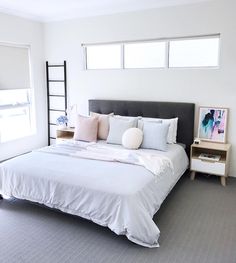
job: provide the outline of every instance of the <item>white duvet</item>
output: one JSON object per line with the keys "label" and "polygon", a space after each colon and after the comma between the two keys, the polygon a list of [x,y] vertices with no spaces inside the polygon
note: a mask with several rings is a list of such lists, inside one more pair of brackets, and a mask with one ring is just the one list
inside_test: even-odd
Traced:
{"label": "white duvet", "polygon": [[128,151],[119,146],[109,145],[103,143],[93,144],[70,143],[52,147],[46,147],[0,164],[0,187],[3,194],[44,204],[50,207],[91,220],[99,225],[106,226],[119,235],[126,235],[128,239],[140,245],[150,247],[158,247],[159,230],[152,218],[169,192],[187,168],[189,159],[181,145],[169,145],[166,153],[153,150],[146,150]]}

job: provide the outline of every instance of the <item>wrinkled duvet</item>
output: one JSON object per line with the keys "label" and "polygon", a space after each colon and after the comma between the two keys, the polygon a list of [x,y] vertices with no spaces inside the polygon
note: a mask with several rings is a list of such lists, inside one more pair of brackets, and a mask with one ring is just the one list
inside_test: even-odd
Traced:
{"label": "wrinkled duvet", "polygon": [[179,145],[169,145],[167,153],[154,150],[146,150],[142,149],[128,153],[126,149],[123,155],[121,146],[105,145],[101,142],[95,145],[87,144],[79,145],[75,143],[57,148],[49,147],[23,155],[0,164],[0,189],[3,194],[40,203],[52,208],[58,209],[64,212],[83,217],[100,225],[109,227],[112,231],[119,235],[126,235],[128,239],[137,244],[148,247],[159,247],[158,241],[160,232],[154,221],[153,217],[172,188],[188,167],[188,159],[183,147]]}

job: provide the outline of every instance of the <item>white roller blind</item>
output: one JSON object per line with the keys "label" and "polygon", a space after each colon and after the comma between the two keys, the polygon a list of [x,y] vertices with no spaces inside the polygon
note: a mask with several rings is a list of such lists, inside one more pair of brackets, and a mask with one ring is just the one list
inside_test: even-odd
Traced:
{"label": "white roller blind", "polygon": [[26,89],[30,88],[30,76],[29,59],[29,55],[28,48],[26,47],[17,47],[0,44],[0,90],[11,89]]}

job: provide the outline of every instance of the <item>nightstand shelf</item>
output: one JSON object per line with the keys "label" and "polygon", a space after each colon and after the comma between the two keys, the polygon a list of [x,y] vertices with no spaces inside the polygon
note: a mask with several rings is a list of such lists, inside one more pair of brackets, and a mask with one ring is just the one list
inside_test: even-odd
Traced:
{"label": "nightstand shelf", "polygon": [[[204,173],[209,174],[220,176],[221,180],[221,183],[224,187],[226,184],[226,178],[228,177],[229,169],[229,165],[230,151],[231,145],[229,144],[225,144],[206,142],[202,142],[199,144],[192,144],[191,149],[191,179],[194,180],[196,172]],[[200,154],[208,154],[221,156],[219,160],[209,159],[203,159],[199,158]]]}
{"label": "nightstand shelf", "polygon": [[56,132],[56,137],[57,141],[66,140],[72,140],[74,135],[74,128],[64,128],[62,129],[58,129]]}

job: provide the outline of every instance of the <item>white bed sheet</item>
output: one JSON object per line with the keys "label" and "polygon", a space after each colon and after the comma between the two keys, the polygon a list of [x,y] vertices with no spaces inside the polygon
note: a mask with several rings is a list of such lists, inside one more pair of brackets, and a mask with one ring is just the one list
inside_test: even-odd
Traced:
{"label": "white bed sheet", "polygon": [[[108,227],[117,234],[122,235],[126,235],[128,239],[140,245],[148,247],[159,247],[158,241],[160,232],[152,218],[157,211],[172,188],[188,167],[188,158],[182,146],[176,144],[174,145],[168,145],[168,152],[160,152],[153,150],[140,150],[142,151],[153,152],[169,157],[173,164],[174,172],[168,166],[163,174],[156,178],[151,172],[141,166],[123,163],[75,158],[67,156],[44,153],[45,152],[32,152],[13,159],[0,164],[0,188],[3,194],[44,204],[49,207],[59,209],[64,212],[80,216],[90,220],[100,225]],[[121,147],[119,146],[109,146],[112,147]]]}

